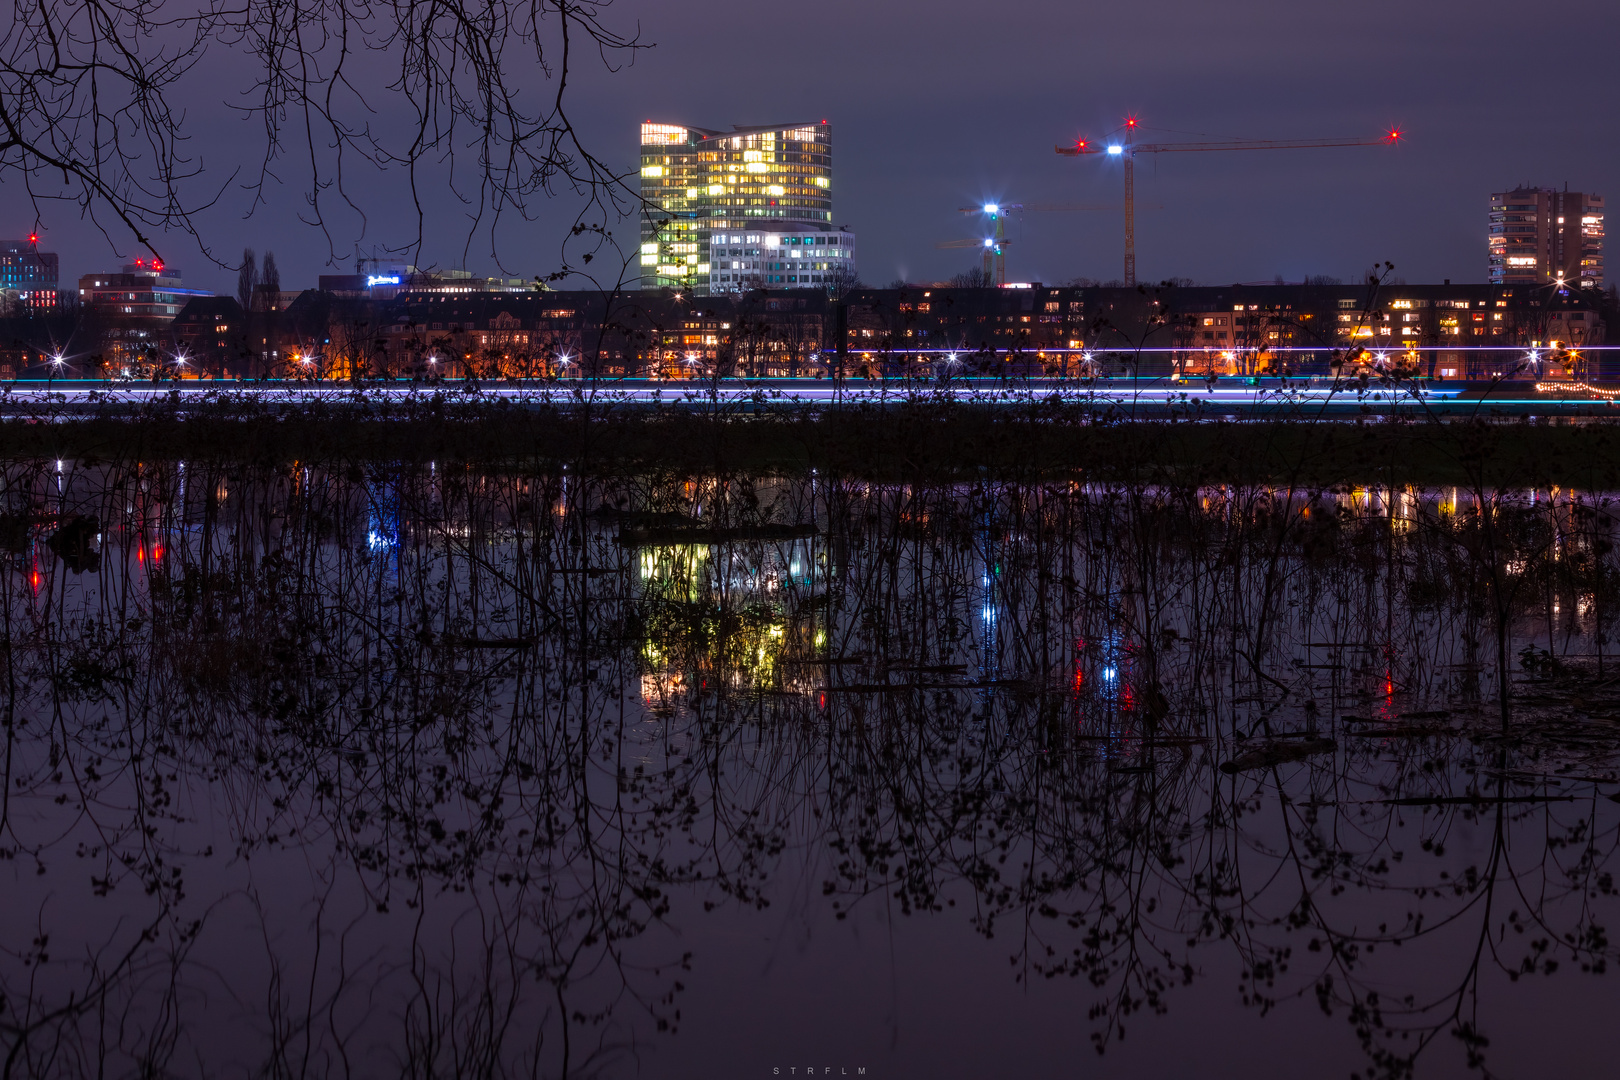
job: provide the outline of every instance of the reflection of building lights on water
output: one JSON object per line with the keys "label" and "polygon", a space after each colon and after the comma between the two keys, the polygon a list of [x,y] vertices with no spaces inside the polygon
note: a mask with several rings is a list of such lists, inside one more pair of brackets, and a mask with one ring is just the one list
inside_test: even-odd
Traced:
{"label": "reflection of building lights on water", "polygon": [[1110,682],[1114,681],[1117,677],[1117,670],[1113,667],[1107,667],[1102,670],[1102,675],[1104,679]]}
{"label": "reflection of building lights on water", "polygon": [[685,691],[684,676],[677,672],[658,672],[642,674],[640,681],[641,696],[643,705],[652,710],[666,714],[674,709],[675,699]]}

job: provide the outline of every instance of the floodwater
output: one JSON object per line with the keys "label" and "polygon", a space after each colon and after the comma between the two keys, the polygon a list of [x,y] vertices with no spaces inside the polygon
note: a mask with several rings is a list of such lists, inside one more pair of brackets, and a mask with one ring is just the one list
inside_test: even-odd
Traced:
{"label": "floodwater", "polygon": [[38,461],[3,466],[0,585],[5,590],[4,795],[0,802],[0,1057],[13,1077],[1009,1077],[1596,1076],[1613,1072],[1620,763],[1620,670],[1611,639],[1620,596],[1615,506],[1603,493],[1561,491],[1178,489],[1047,484],[879,485],[833,477],[577,476],[448,468]]}

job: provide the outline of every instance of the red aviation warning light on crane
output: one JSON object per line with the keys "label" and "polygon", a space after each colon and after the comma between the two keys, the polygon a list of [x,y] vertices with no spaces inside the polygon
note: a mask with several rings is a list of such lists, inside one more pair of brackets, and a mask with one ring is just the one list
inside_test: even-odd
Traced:
{"label": "red aviation warning light on crane", "polygon": [[1344,138],[1265,140],[1243,139],[1169,143],[1139,143],[1134,140],[1140,127],[1136,117],[1130,115],[1106,143],[1100,145],[1082,138],[1070,146],[1059,146],[1054,149],[1061,156],[1078,156],[1098,154],[1122,160],[1124,168],[1124,210],[1125,234],[1124,279],[1127,285],[1135,285],[1134,204],[1134,158],[1137,154],[1150,153],[1239,150],[1268,150],[1389,145],[1401,142],[1404,133],[1393,128],[1378,138]]}

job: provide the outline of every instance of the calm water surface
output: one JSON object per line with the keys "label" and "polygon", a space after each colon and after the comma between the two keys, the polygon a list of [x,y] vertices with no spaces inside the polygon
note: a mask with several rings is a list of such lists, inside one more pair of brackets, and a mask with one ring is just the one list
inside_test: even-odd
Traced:
{"label": "calm water surface", "polygon": [[481,473],[470,469],[41,462],[3,466],[0,583],[5,592],[0,1041],[6,1076],[545,1077],[986,1076],[1597,1076],[1613,1072],[1620,691],[1611,635],[1620,595],[1614,507],[1603,493],[1552,491],[1185,489],[989,483],[919,488],[839,479]]}

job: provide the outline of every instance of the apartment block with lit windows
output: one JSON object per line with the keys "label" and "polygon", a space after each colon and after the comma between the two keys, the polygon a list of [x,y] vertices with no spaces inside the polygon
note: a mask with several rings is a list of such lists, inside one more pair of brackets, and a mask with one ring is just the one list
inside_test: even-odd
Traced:
{"label": "apartment block with lit windows", "polygon": [[854,279],[854,233],[833,224],[830,126],[826,123],[737,128],[725,132],[648,121],[641,126],[641,194],[644,201],[640,255],[642,288],[706,295],[758,288],[831,287]]}
{"label": "apartment block with lit windows", "polygon": [[184,288],[179,273],[158,260],[137,259],[131,264],[124,265],[118,273],[86,274],[79,279],[79,301],[96,319],[103,340],[98,344],[111,371],[130,370],[168,361],[165,352],[172,347],[171,325],[184,306],[195,298],[212,296],[207,290]]}
{"label": "apartment block with lit windows", "polygon": [[1537,285],[1563,282],[1571,287],[1602,288],[1603,282],[1604,198],[1598,194],[1523,187],[1492,195],[1489,217],[1489,258],[1491,283],[1507,285]]}

